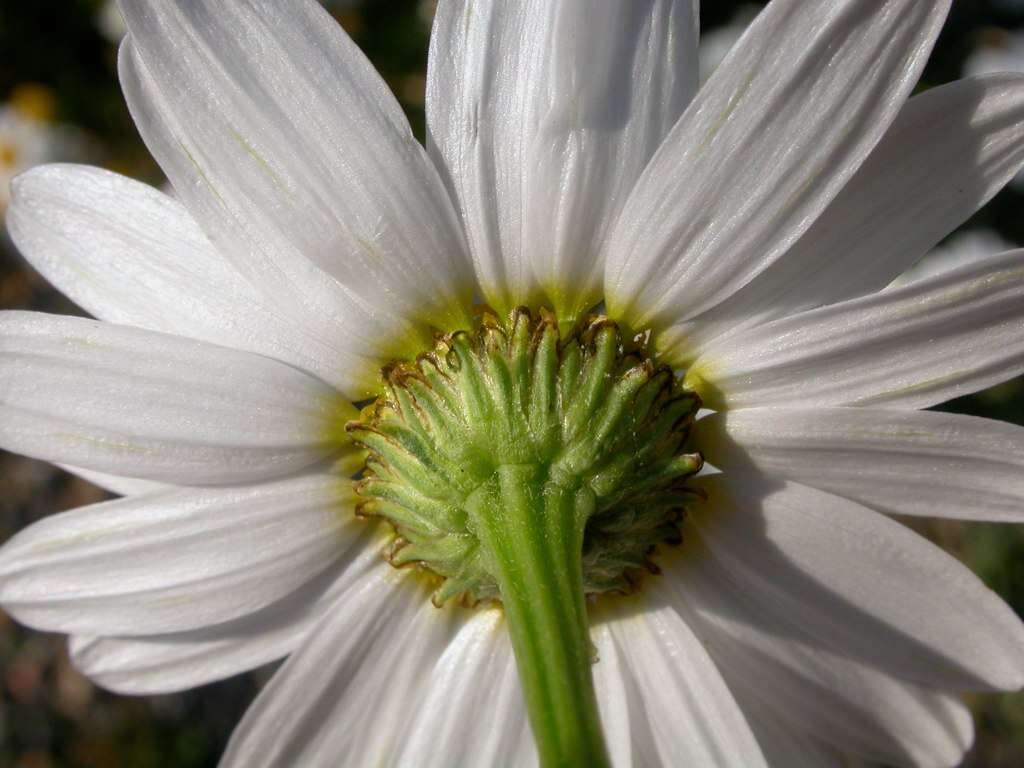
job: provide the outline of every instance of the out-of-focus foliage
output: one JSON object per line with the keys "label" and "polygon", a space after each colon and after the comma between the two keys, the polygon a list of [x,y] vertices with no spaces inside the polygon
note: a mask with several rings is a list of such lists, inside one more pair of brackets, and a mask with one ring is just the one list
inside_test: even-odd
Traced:
{"label": "out-of-focus foliage", "polygon": [[[75,672],[67,660],[64,638],[23,630],[0,613],[0,765],[30,768],[131,766],[145,768],[214,766],[232,729],[271,670],[264,670],[183,694],[134,699],[103,693]],[[115,80],[117,44],[123,29],[112,6],[104,0],[0,0],[0,182],[5,188],[11,172],[39,162],[63,160],[91,162],[158,185],[164,180],[139,140]],[[323,0],[377,66],[407,110],[417,134],[422,138],[424,73],[433,0]],[[1024,0],[958,0],[921,85],[923,89],[991,66],[1023,67]],[[41,516],[105,498],[101,490],[47,465],[0,452],[0,542]],[[914,525],[963,558],[1024,615],[1024,531],[1008,526],[947,523]],[[979,697],[974,703],[978,721],[978,743],[967,764],[981,768],[1009,768],[1024,765],[1024,695]],[[23,264],[0,229],[0,307],[80,313]],[[1009,187],[964,228],[995,241],[1024,245],[1024,183]],[[717,0],[703,3],[703,24],[710,43],[702,58],[712,68],[741,30],[726,29],[736,19],[747,19],[764,4],[747,0]],[[1024,383],[1016,382],[946,405],[948,409],[1024,424]],[[958,243],[979,241],[950,238],[942,258],[949,260]],[[7,197],[0,189],[0,210]]]}

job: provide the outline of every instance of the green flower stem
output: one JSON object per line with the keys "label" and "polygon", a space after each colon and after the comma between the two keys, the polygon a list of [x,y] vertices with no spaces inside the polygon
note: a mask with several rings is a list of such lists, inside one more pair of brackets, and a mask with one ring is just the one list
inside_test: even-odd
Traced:
{"label": "green flower stem", "polygon": [[467,499],[466,507],[490,570],[495,575],[503,603],[534,735],[543,767],[580,766],[599,768],[609,765],[591,675],[591,649],[583,584],[582,556],[584,528],[594,508],[594,495],[587,490],[571,491],[549,480],[542,465],[501,465],[492,478]]}
{"label": "green flower stem", "polygon": [[369,454],[358,488],[360,516],[379,516],[391,522],[396,534],[387,556],[395,566],[418,564],[442,578],[431,598],[438,607],[456,598],[471,606],[499,601],[504,607],[533,732],[543,766],[609,766],[594,692],[585,595],[632,591],[643,573],[657,571],[649,556],[659,544],[680,541],[679,522],[696,493],[685,482],[701,468],[702,458],[684,450],[700,400],[679,387],[676,373],[648,358],[640,337],[624,340],[615,323],[599,315],[569,329],[544,310],[535,315],[520,307],[503,322],[485,315],[475,329],[449,333],[412,361],[394,363],[384,369],[385,392],[345,429]]}

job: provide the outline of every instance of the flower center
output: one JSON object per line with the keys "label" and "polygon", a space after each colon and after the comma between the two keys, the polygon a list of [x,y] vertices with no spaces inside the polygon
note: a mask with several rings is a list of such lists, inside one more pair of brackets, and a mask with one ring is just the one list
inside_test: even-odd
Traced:
{"label": "flower center", "polygon": [[518,309],[504,323],[486,314],[474,330],[449,333],[413,362],[394,363],[384,370],[385,392],[346,429],[369,452],[363,478],[357,486],[360,514],[389,520],[396,534],[388,555],[394,566],[419,565],[442,579],[432,598],[438,606],[455,597],[471,604],[504,598],[502,586],[521,569],[534,567],[522,550],[531,548],[530,536],[562,541],[568,549],[537,555],[566,561],[552,564],[557,571],[581,569],[584,595],[635,591],[644,573],[657,572],[650,556],[659,544],[679,543],[682,517],[697,493],[685,483],[702,465],[701,455],[684,451],[700,398],[682,388],[674,371],[649,359],[642,339],[625,340],[614,322],[603,316],[591,317],[563,336],[553,315]]}

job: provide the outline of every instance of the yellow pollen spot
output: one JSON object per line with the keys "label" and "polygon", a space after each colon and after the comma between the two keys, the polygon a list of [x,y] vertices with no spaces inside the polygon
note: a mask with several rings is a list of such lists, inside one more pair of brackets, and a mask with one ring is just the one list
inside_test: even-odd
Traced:
{"label": "yellow pollen spot", "polygon": [[9,169],[13,168],[19,160],[20,154],[17,146],[12,143],[0,141],[0,168]]}

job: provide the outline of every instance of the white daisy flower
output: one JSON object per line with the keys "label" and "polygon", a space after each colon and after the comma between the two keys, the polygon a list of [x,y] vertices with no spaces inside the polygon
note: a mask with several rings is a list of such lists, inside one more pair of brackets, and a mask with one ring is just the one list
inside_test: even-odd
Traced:
{"label": "white daisy flower", "polygon": [[980,44],[970,55],[964,65],[964,75],[977,75],[995,72],[1024,72],[1024,33],[994,28],[986,30]]}
{"label": "white daisy flower", "polygon": [[95,21],[97,27],[101,34],[109,41],[115,43],[119,43],[127,32],[127,27],[119,8],[117,0],[104,0],[96,14]]}
{"label": "white daisy flower", "polygon": [[0,550],[0,604],[26,626],[70,634],[74,663],[104,687],[139,694],[182,690],[287,657],[232,737],[224,766],[415,765],[824,766],[862,759],[903,766],[955,766],[973,739],[961,691],[1017,690],[1024,682],[1024,628],[1014,613],[961,564],[890,518],[893,514],[1020,522],[1024,508],[1024,430],[1007,424],[920,410],[1024,373],[1024,251],[1005,252],[898,289],[881,290],[983,205],[1024,164],[1024,76],[992,74],[910,96],[947,13],[949,0],[773,0],[698,92],[696,1],[439,2],[427,86],[428,149],[416,143],[397,102],[351,41],[313,0],[123,0],[122,84],[138,126],[181,201],[107,172],[75,166],[45,166],[18,179],[8,224],[26,258],[97,320],[8,312],[0,316],[0,446],[95,475],[128,497],[50,517],[19,533]]}
{"label": "white daisy flower", "polygon": [[[1024,72],[1024,32],[1013,32],[997,28],[990,28],[985,31],[978,46],[970,55],[964,65],[964,75],[971,76],[1000,72]],[[1024,172],[1020,172],[1012,181],[1014,188],[1024,191]]]}
{"label": "white daisy flower", "polygon": [[923,278],[932,277],[953,269],[983,261],[993,254],[1018,248],[1019,245],[1008,241],[993,230],[985,228],[972,228],[955,233],[949,240],[928,253],[916,264],[893,281],[892,286],[898,287]]}
{"label": "white daisy flower", "polygon": [[5,212],[10,200],[10,186],[13,178],[34,165],[52,161],[60,152],[59,133],[46,123],[23,113],[19,108],[10,104],[0,104],[0,213]]}

